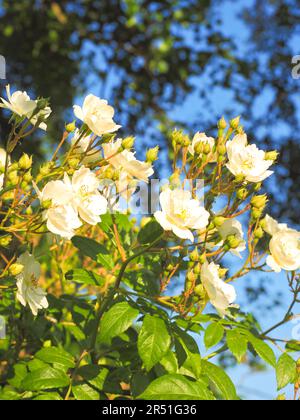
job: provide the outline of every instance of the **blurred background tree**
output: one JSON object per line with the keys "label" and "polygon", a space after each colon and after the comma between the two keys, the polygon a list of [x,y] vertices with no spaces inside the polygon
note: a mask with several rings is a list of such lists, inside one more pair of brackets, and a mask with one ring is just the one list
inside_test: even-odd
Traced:
{"label": "blurred background tree", "polygon": [[[38,138],[28,144],[28,151],[39,151],[40,155],[47,153],[51,142],[57,142],[63,129],[62,114],[68,120],[72,119],[71,105],[89,91],[108,99],[117,111],[117,121],[122,124],[126,133],[144,134],[144,146],[150,144],[153,137],[164,146],[167,132],[173,127],[183,126],[188,130],[210,130],[214,121],[224,113],[229,119],[239,112],[246,124],[246,129],[258,142],[281,150],[279,175],[268,184],[273,196],[274,214],[298,222],[297,213],[300,204],[299,127],[299,81],[293,81],[291,59],[297,52],[295,47],[299,40],[299,12],[297,0],[224,0],[167,0],[161,1],[139,0],[38,0],[13,2],[4,0],[0,4],[1,53],[7,60],[8,82],[17,88],[28,90],[36,95],[50,97],[53,110],[47,144],[41,144]],[[228,35],[224,29],[224,6],[232,19],[233,31]],[[1,124],[1,138],[5,139],[4,124]],[[275,188],[279,181],[281,186],[281,193]],[[237,4],[239,16],[233,15]],[[184,113],[173,111],[180,108],[185,109]]]}

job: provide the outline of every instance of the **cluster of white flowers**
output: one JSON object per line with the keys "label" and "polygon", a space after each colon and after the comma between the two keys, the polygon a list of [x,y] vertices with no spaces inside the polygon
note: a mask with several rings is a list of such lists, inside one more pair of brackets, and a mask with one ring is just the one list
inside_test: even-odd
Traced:
{"label": "cluster of white flowers", "polygon": [[68,239],[72,238],[76,231],[82,224],[80,218],[87,223],[91,225],[95,225],[101,221],[100,216],[106,213],[107,209],[107,201],[101,194],[99,190],[100,182],[92,171],[88,168],[82,166],[79,170],[75,171],[71,180],[66,173],[63,180],[51,181],[45,185],[42,191],[37,190],[39,198],[42,204],[46,203],[47,208],[44,213],[44,216],[47,221],[47,228],[53,233]]}

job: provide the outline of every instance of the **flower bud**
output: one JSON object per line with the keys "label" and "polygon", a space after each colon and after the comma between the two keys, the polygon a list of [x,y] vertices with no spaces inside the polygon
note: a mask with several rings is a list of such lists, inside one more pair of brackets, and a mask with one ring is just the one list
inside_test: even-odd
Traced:
{"label": "flower bud", "polygon": [[262,239],[264,235],[264,232],[262,228],[260,227],[256,229],[254,233],[254,237],[257,239]]}
{"label": "flower bud", "polygon": [[218,216],[214,218],[213,222],[216,227],[221,227],[225,222],[226,220],[227,219],[221,216]]}
{"label": "flower bud", "polygon": [[80,161],[78,158],[72,158],[68,160],[69,167],[73,169],[76,169],[77,168]]}
{"label": "flower bud", "polygon": [[219,274],[220,278],[225,278],[226,275],[228,271],[228,269],[224,268],[220,268],[219,270]]}
{"label": "flower bud", "polygon": [[252,211],[252,217],[255,221],[256,220],[260,219],[263,213],[263,209],[253,208]]}
{"label": "flower bud", "polygon": [[206,256],[207,255],[203,254],[199,257],[199,263],[203,265],[206,261]]}
{"label": "flower bud", "polygon": [[275,151],[269,151],[271,152],[266,152],[265,156],[265,160],[266,160],[275,161],[273,162],[277,161],[278,155],[279,157],[279,152]]}
{"label": "flower bud", "polygon": [[132,149],[133,145],[134,147],[135,137],[131,136],[126,138],[122,141],[122,146],[123,148],[128,150]]}
{"label": "flower bud", "polygon": [[180,186],[180,174],[178,172],[174,172],[170,177],[169,179],[171,186],[178,187],[176,186]]}
{"label": "flower bud", "polygon": [[259,196],[254,196],[251,201],[251,205],[255,208],[264,210],[263,209],[265,208],[268,201],[268,199],[267,195],[257,195]]}
{"label": "flower bud", "polygon": [[237,193],[237,198],[242,201],[246,199],[248,196],[248,190],[246,188],[242,188],[238,190]]}
{"label": "flower bud", "polygon": [[224,144],[220,144],[217,148],[217,150],[218,154],[222,156],[226,155],[226,150],[227,152],[226,146]]}
{"label": "flower bud", "polygon": [[231,248],[229,249],[234,249],[238,248],[241,243],[241,240],[234,235],[229,235],[226,240],[226,244]]}
{"label": "flower bud", "polygon": [[204,145],[203,153],[206,155],[209,155],[210,154],[212,150],[210,144],[208,144],[208,143]]}
{"label": "flower bud", "polygon": [[[17,162],[15,162],[9,165],[9,171],[15,171],[19,169],[19,166]],[[4,171],[4,166],[3,168],[3,173]]]}
{"label": "flower bud", "polygon": [[199,155],[203,154],[204,150],[204,144],[203,142],[199,142],[195,145],[194,149],[195,153]]}
{"label": "flower bud", "polygon": [[76,129],[75,119],[74,121],[65,125],[65,130],[69,133],[71,133],[75,131]]}
{"label": "flower bud", "polygon": [[197,262],[199,259],[199,255],[198,250],[196,247],[190,254],[189,256],[190,260],[190,261]]}
{"label": "flower bud", "polygon": [[16,171],[13,171],[9,172],[7,177],[10,182],[12,185],[16,185],[18,183],[19,179],[18,172]]}
{"label": "flower bud", "polygon": [[29,158],[28,154],[24,153],[20,159],[18,163],[21,170],[27,170],[31,168],[32,164],[32,156],[30,157]]}
{"label": "flower bud", "polygon": [[50,173],[52,168],[52,163],[50,162],[48,162],[44,164],[40,167],[40,175],[44,176],[49,174]]}
{"label": "flower bud", "polygon": [[218,122],[218,128],[222,130],[225,130],[227,126],[227,123],[224,117],[222,117]]}
{"label": "flower bud", "polygon": [[285,394],[281,394],[275,399],[278,401],[286,401],[286,395]]}
{"label": "flower bud", "polygon": [[159,148],[159,146],[154,147],[156,148],[152,148],[148,150],[147,149],[146,156],[146,162],[151,163],[152,163],[157,160],[158,156]]}
{"label": "flower bud", "polygon": [[10,235],[6,235],[1,237],[0,238],[0,246],[2,247],[6,247],[10,244],[12,240],[12,236]]}
{"label": "flower bud", "polygon": [[194,292],[197,296],[199,296],[201,300],[205,300],[206,296],[206,292],[202,284],[200,284],[195,287]]}
{"label": "flower bud", "polygon": [[16,276],[22,272],[24,268],[24,266],[22,264],[16,263],[10,266],[8,270],[10,275],[15,276]]}
{"label": "flower bud", "polygon": [[196,264],[193,270],[193,272],[197,275],[199,275],[201,272],[201,264],[197,263],[199,264]]}
{"label": "flower bud", "polygon": [[41,206],[43,209],[49,209],[52,205],[52,201],[53,200],[50,199],[42,201]]}
{"label": "flower bud", "polygon": [[241,174],[242,175],[237,175],[235,178],[235,183],[240,184],[244,182],[245,178],[245,176]]}
{"label": "flower bud", "polygon": [[240,121],[240,116],[239,116],[235,118],[230,121],[230,127],[234,130],[235,130],[239,127]]}
{"label": "flower bud", "polygon": [[33,214],[33,210],[31,206],[29,206],[28,208],[27,206],[26,212],[25,210],[26,215],[31,216]]}

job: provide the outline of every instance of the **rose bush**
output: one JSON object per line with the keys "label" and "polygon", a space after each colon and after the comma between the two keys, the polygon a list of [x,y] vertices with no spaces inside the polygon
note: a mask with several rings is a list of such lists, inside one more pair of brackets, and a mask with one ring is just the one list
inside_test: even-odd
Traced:
{"label": "rose bush", "polygon": [[[239,399],[233,383],[216,359],[219,354],[231,354],[238,363],[265,362],[276,371],[279,391],[289,384],[294,384],[294,397],[298,398],[300,365],[292,355],[300,349],[300,342],[286,340],[286,348],[279,347],[281,354],[277,361],[278,340],[269,334],[293,318],[300,291],[300,233],[266,215],[267,196],[260,192],[264,180],[271,176],[277,153],[259,150],[256,145],[250,145],[238,118],[227,123],[221,118],[215,138],[199,132],[192,138],[176,130],[169,135],[173,150],[172,172],[168,181],[159,186],[161,191],[153,190],[151,179],[159,152],[157,146],[147,150],[145,162],[135,158],[134,137],[116,138],[120,126],[114,122],[114,110],[107,102],[92,95],[87,96],[82,107],[73,106],[77,122],[68,124],[50,160],[38,167],[33,157],[24,154],[16,161],[23,144],[35,130],[45,129],[51,110],[46,99],[31,100],[26,92],[11,92],[7,87],[7,99],[2,99],[1,107],[8,113],[11,130],[4,149],[0,149],[1,183],[0,255],[1,259],[0,290],[0,315],[6,320],[6,337],[0,340],[0,399],[7,399],[160,399]],[[252,273],[275,273],[285,269],[293,300],[282,322],[264,331],[251,314],[244,314],[234,284]],[[130,204],[132,200],[144,202],[151,194],[151,206],[140,204],[138,214],[133,214]],[[228,255],[241,265],[235,273],[228,261]],[[200,355],[199,344],[208,350]],[[204,181],[203,190],[199,189],[199,180]],[[153,206],[153,196],[161,206]],[[146,195],[138,195],[146,186]]]}

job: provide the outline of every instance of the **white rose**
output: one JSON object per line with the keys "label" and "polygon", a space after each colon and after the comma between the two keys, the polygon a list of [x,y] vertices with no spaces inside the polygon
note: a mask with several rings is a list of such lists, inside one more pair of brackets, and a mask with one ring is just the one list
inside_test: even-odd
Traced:
{"label": "white rose", "polygon": [[[212,152],[215,145],[215,139],[211,137],[207,137],[205,133],[203,133],[197,132],[194,136],[192,142],[192,143],[188,148],[189,153],[194,156],[195,152],[195,146],[200,143],[203,143],[203,145],[209,145]],[[212,159],[213,163],[214,162],[216,161],[216,157],[215,155]]]}
{"label": "white rose", "polygon": [[37,315],[39,309],[44,309],[48,308],[48,302],[46,296],[46,292],[42,288],[38,287],[38,281],[40,277],[40,271],[41,273],[40,265],[34,258],[32,255],[26,252],[17,259],[17,263],[18,263],[24,266],[23,270],[17,277],[17,298],[23,306],[29,305],[33,315]]}
{"label": "white rose", "polygon": [[[223,224],[222,226],[218,228],[218,232],[219,232],[223,240],[224,241],[228,238],[227,237],[232,235],[236,236],[236,238],[240,240],[240,245],[235,249],[231,249],[230,251],[232,254],[237,256],[241,258],[241,252],[245,251],[246,247],[246,242],[244,239],[244,234],[243,229],[241,224],[238,220],[234,219],[227,219]],[[222,246],[224,242],[222,244],[221,243]]]}
{"label": "white rose", "polygon": [[73,191],[69,182],[66,178],[65,181],[58,180],[47,183],[41,192],[34,185],[41,202],[51,200],[51,206],[44,213],[48,230],[53,233],[70,240],[75,234],[75,230],[79,228],[82,224],[78,216],[78,212],[73,203]]}
{"label": "white rose", "polygon": [[[83,166],[73,174],[71,185],[73,193],[73,197],[72,199],[75,207],[79,213],[80,217],[87,223],[91,225],[95,225],[101,221],[100,215],[105,214],[107,211],[108,204],[106,199],[100,194],[99,189],[100,183],[95,174],[88,168]],[[66,180],[65,182],[71,182]]]}
{"label": "white rose", "polygon": [[149,177],[153,175],[154,172],[151,164],[137,160],[134,153],[127,150],[119,151],[122,144],[122,139],[119,139],[114,142],[103,144],[104,157],[114,169],[120,171],[120,177],[116,184],[118,190],[127,200],[135,190],[137,184],[136,180],[147,182]]}
{"label": "white rose", "polygon": [[160,194],[160,202],[162,211],[157,211],[154,215],[156,219],[165,231],[172,231],[177,236],[182,239],[188,239],[192,242],[194,242],[194,236],[190,229],[198,230],[202,230],[206,228],[209,222],[210,215],[200,203],[197,199],[192,199],[191,192],[179,189],[172,190],[168,188]]}
{"label": "white rose", "polygon": [[107,101],[90,94],[84,99],[83,106],[81,107],[77,105],[73,106],[75,116],[86,124],[95,135],[101,136],[107,133],[112,133],[118,130],[121,126],[115,124],[113,120],[114,113],[114,109],[108,105]]}
{"label": "white rose", "polygon": [[202,266],[201,275],[201,279],[203,286],[205,289],[212,305],[216,308],[220,315],[224,317],[228,308],[235,302],[237,297],[236,292],[233,286],[224,282],[219,276],[219,266],[213,263],[204,262],[206,263]]}
{"label": "white rose", "polygon": [[286,224],[280,224],[269,216],[266,216],[266,225],[265,229],[272,237],[269,247],[270,255],[267,259],[267,263],[272,270],[279,273],[282,269],[288,271],[295,271],[300,269],[300,232],[289,228]]}
{"label": "white rose", "polygon": [[233,140],[227,143],[227,150],[229,162],[227,167],[233,175],[238,176],[243,175],[246,181],[256,183],[261,182],[273,174],[273,172],[268,170],[275,162],[265,159],[265,152],[258,149],[256,145],[248,145],[246,134],[235,136]]}
{"label": "white rose", "polygon": [[[21,117],[25,117],[30,118],[31,123],[34,125],[36,124],[39,118],[43,117],[43,120],[46,120],[50,115],[52,111],[50,107],[46,107],[46,108],[39,111],[38,114],[31,117],[33,113],[37,106],[37,100],[32,100],[26,92],[17,91],[12,94],[10,92],[10,85],[6,85],[6,89],[8,101],[2,98],[0,98],[2,102],[0,105],[0,107],[7,109]],[[38,127],[46,131],[47,127],[46,122],[41,122]]]}
{"label": "white rose", "polygon": [[92,137],[93,136],[85,136],[81,138],[80,137],[80,132],[77,128],[72,139],[72,145],[76,145],[75,149],[75,153],[81,154],[85,154],[85,156],[81,163],[85,164],[94,163],[100,161],[101,157],[100,151],[97,149],[93,147],[91,147]]}

